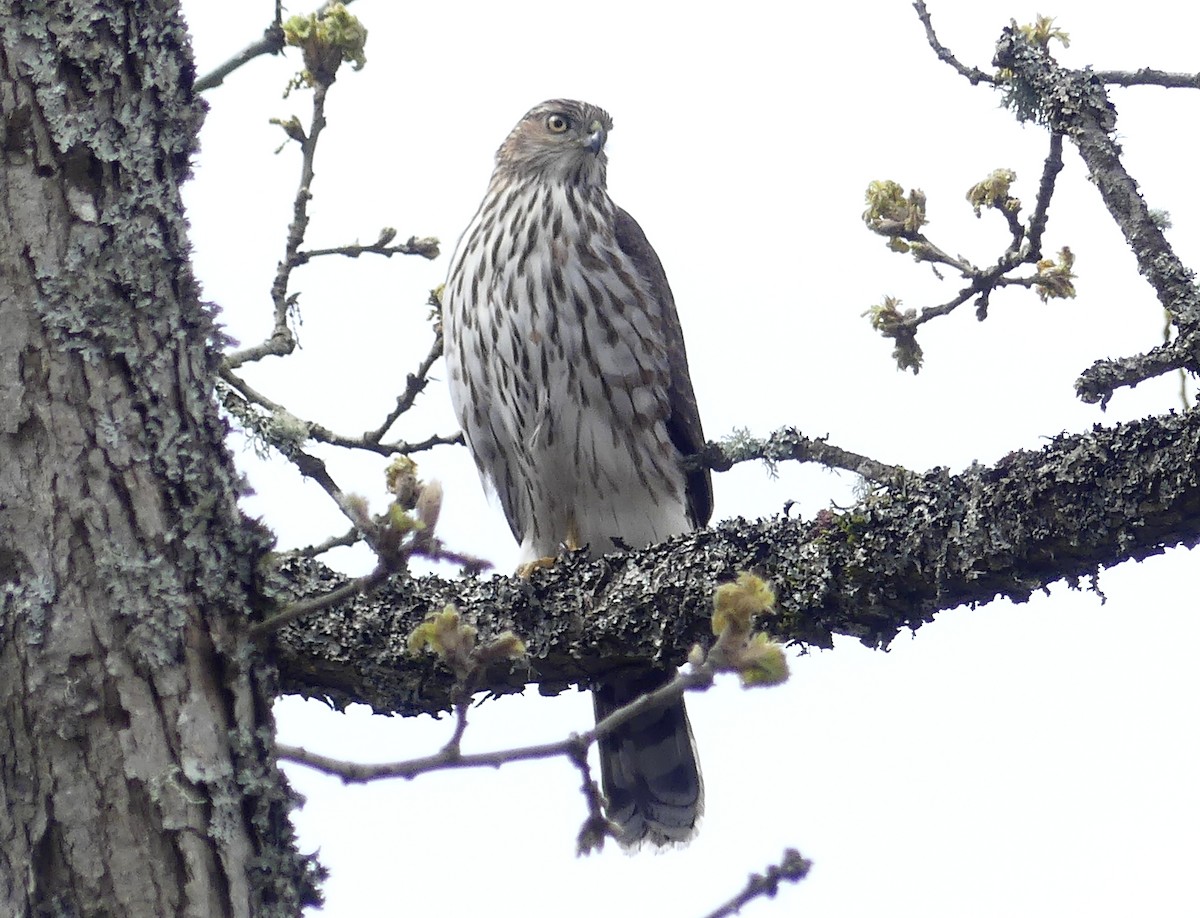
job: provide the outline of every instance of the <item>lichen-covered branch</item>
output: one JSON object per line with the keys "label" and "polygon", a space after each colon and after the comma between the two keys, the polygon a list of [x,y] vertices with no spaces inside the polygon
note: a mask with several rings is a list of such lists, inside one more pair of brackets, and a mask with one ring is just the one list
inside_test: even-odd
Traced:
{"label": "lichen-covered branch", "polygon": [[[1019,601],[1057,581],[1079,582],[1106,566],[1200,541],[1200,412],[1192,411],[1057,438],[1041,450],[1013,452],[991,467],[975,466],[955,476],[940,468],[906,477],[842,513],[823,512],[815,522],[779,517],[757,521],[735,519],[646,549],[592,560],[577,552],[528,580],[508,576],[487,579],[393,578],[382,590],[289,626],[275,636],[284,690],[345,704],[359,700],[381,711],[410,714],[448,709],[452,676],[432,661],[406,654],[407,635],[427,614],[452,602],[487,634],[512,629],[530,650],[526,664],[492,668],[481,686],[493,692],[516,692],[532,681],[549,694],[632,662],[652,660],[667,666],[681,662],[695,643],[709,644],[712,587],[744,570],[756,571],[776,587],[778,614],[761,626],[776,638],[827,648],[834,633],[853,636],[872,647],[886,646],[902,629],[917,629],[943,610],[1005,596]],[[293,559],[276,574],[280,605],[335,587],[345,579],[313,561]]]}
{"label": "lichen-covered branch", "polygon": [[1148,281],[1179,332],[1179,340],[1146,354],[1117,361],[1100,361],[1082,375],[1075,388],[1083,400],[1106,402],[1116,388],[1139,382],[1172,369],[1200,370],[1200,292],[1195,285],[1193,272],[1186,268],[1166,239],[1157,220],[1141,196],[1137,184],[1121,162],[1121,149],[1114,137],[1117,115],[1105,92],[1103,80],[1096,73],[1066,69],[1058,64],[1043,45],[1031,41],[1018,30],[1007,28],[998,43],[994,63],[1010,73],[1008,102],[1021,118],[1034,119],[1067,137],[1076,145],[1107,208],[1137,259],[1140,272]]}
{"label": "lichen-covered branch", "polygon": [[876,482],[887,483],[907,474],[904,469],[841,448],[827,442],[827,438],[814,438],[805,436],[792,426],[777,430],[764,439],[752,437],[748,432],[739,430],[719,442],[709,442],[699,458],[702,463],[714,471],[723,472],[742,462],[762,460],[771,467],[782,461],[816,462],[834,468],[850,471]]}
{"label": "lichen-covered branch", "polygon": [[1162,304],[1178,324],[1193,327],[1200,319],[1200,295],[1191,281],[1191,274],[1175,254],[1120,158],[1122,149],[1113,137],[1116,126],[1116,111],[1108,99],[1101,81],[1092,72],[1068,70],[1057,63],[1046,48],[1028,41],[1017,29],[1006,28],[998,42],[994,64],[1012,72],[1009,101],[1019,117],[1035,119],[1057,133],[1062,133],[1076,145],[1105,204],[1137,258],[1140,271],[1153,286]]}

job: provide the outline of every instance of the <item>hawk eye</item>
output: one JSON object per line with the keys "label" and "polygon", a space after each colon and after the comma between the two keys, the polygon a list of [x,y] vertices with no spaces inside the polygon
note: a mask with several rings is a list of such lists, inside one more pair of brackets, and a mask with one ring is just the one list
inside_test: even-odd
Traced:
{"label": "hawk eye", "polygon": [[548,116],[546,122],[546,126],[551,133],[558,134],[566,132],[569,127],[569,120],[565,115],[556,113]]}

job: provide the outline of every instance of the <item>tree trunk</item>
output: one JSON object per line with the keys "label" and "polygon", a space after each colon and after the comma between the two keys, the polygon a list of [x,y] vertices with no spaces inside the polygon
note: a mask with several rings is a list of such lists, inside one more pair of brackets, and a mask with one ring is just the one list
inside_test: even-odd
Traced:
{"label": "tree trunk", "polygon": [[294,915],[312,891],[308,868],[293,850],[285,784],[273,766],[272,680],[249,652],[244,632],[265,537],[244,522],[236,508],[236,476],[223,446],[224,428],[212,401],[215,331],[192,278],[178,186],[185,178],[204,108],[193,95],[187,38],[175,4],[77,0],[32,5],[0,0],[0,572],[0,915]]}

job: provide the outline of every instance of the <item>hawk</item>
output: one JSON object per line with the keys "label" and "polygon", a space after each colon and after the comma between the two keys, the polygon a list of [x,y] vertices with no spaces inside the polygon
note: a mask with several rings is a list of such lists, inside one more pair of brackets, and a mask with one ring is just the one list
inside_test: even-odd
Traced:
{"label": "hawk", "polygon": [[[638,223],[607,194],[605,143],[613,122],[606,111],[581,101],[551,100],[529,110],[502,143],[484,200],[458,243],[443,294],[443,319],[450,394],[469,448],[483,478],[494,487],[526,563],[556,554],[563,545],[596,553],[644,546],[707,524],[713,505],[708,469],[685,466],[684,459],[701,451],[704,441],[675,303],[662,265]],[[666,844],[689,840],[703,808],[703,787],[683,701],[637,718],[598,743],[608,818],[620,828],[621,845]],[[643,667],[606,674],[593,691],[596,720],[670,679],[671,672]]]}

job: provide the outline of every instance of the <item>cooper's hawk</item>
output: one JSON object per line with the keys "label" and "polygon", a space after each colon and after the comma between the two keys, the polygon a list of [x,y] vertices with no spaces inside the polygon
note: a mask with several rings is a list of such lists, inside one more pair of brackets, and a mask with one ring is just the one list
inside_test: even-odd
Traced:
{"label": "cooper's hawk", "polygon": [[[708,470],[685,471],[681,460],[701,450],[704,442],[674,300],[659,259],[635,220],[612,202],[607,193],[605,142],[613,122],[604,110],[578,101],[552,100],[535,107],[521,119],[498,150],[495,169],[482,204],[458,245],[444,292],[443,320],[451,396],[469,447],[483,477],[493,484],[526,562],[556,554],[563,544],[597,553],[643,546],[706,524],[713,508]],[[678,842],[690,838],[702,809],[702,784],[683,702],[641,716],[600,742],[601,771],[609,818],[622,827],[621,844]],[[608,675],[593,691],[597,719],[668,680],[670,672],[642,668]]]}

